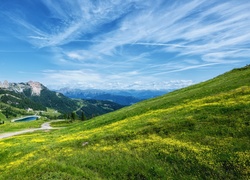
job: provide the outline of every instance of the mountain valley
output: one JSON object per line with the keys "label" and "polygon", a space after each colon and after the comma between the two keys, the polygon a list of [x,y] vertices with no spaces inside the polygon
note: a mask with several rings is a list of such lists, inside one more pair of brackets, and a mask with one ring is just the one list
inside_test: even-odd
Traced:
{"label": "mountain valley", "polygon": [[61,88],[63,89],[55,90],[55,91],[63,94],[68,97],[72,98],[85,99],[106,100],[114,102],[123,105],[128,106],[126,105],[131,105],[143,100],[152,98],[163,95],[170,92],[174,90],[175,89],[157,90],[125,90],[127,89],[119,90],[111,90],[91,89],[81,89]]}
{"label": "mountain valley", "polygon": [[[96,101],[76,99],[72,99],[67,97],[60,93],[56,92],[50,90],[40,83],[31,81],[26,83],[10,83],[6,81],[3,83],[0,82],[0,101],[1,113],[5,115],[7,119],[8,118],[13,118],[20,115],[25,115],[37,113],[41,115],[47,116],[49,118],[62,118],[64,114],[68,114],[74,111],[80,116],[83,111],[88,119],[98,115],[114,111],[124,106],[108,101]],[[46,113],[48,109],[51,113]]]}

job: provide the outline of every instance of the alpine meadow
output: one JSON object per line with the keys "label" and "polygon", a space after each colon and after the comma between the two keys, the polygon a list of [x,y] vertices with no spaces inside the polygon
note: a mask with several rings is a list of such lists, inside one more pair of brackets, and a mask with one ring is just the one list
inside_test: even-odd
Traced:
{"label": "alpine meadow", "polygon": [[94,0],[1,0],[0,9],[0,180],[250,180],[250,0]]}
{"label": "alpine meadow", "polygon": [[[0,180],[13,179],[17,180],[34,179],[248,179],[250,175],[250,65],[241,68],[237,68],[210,80],[171,92],[163,96],[143,101],[107,114],[84,121],[76,121],[72,123],[64,122],[53,122],[52,126],[62,126],[60,129],[43,130],[11,137],[0,140]],[[26,122],[26,128],[36,126],[43,120],[35,122]],[[0,126],[5,129],[5,124]]]}

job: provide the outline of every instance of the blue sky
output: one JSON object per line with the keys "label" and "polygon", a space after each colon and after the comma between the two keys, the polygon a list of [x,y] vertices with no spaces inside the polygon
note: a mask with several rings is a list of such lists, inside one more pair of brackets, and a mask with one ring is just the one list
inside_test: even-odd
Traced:
{"label": "blue sky", "polygon": [[246,0],[174,0],[76,0],[1,0],[0,9],[0,81],[7,80],[11,82],[26,82],[30,80],[38,81],[51,88],[68,87],[106,89],[160,89],[179,88],[210,79],[231,69],[244,66],[250,63],[250,1]]}

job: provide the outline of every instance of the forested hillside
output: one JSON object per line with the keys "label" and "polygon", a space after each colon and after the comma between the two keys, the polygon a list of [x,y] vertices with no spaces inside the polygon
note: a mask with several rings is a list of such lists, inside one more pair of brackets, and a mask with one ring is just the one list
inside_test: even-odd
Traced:
{"label": "forested hillside", "polygon": [[0,87],[0,107],[1,113],[6,117],[3,119],[9,119],[17,117],[17,116],[30,114],[39,113],[39,115],[44,115],[48,116],[49,113],[45,113],[49,109],[59,113],[52,113],[51,117],[56,118],[63,118],[64,114],[68,114],[74,112],[74,111],[80,116],[83,111],[88,119],[105,113],[111,112],[118,109],[124,107],[113,102],[101,101],[96,101],[76,99],[72,99],[67,97],[60,93],[55,92],[50,90],[41,84],[37,82],[29,82],[27,83],[5,83],[8,84],[4,87]]}

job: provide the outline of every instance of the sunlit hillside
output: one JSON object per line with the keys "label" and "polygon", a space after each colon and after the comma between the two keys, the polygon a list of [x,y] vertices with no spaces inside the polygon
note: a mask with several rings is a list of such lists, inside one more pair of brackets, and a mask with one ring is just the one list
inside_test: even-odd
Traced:
{"label": "sunlit hillside", "polygon": [[83,122],[69,124],[61,122],[53,125],[66,126],[63,129],[37,132],[13,137],[0,140],[0,179],[91,179],[248,179],[250,175],[250,65],[243,68],[233,70],[211,80],[166,94],[160,97],[144,101],[108,114]]}

